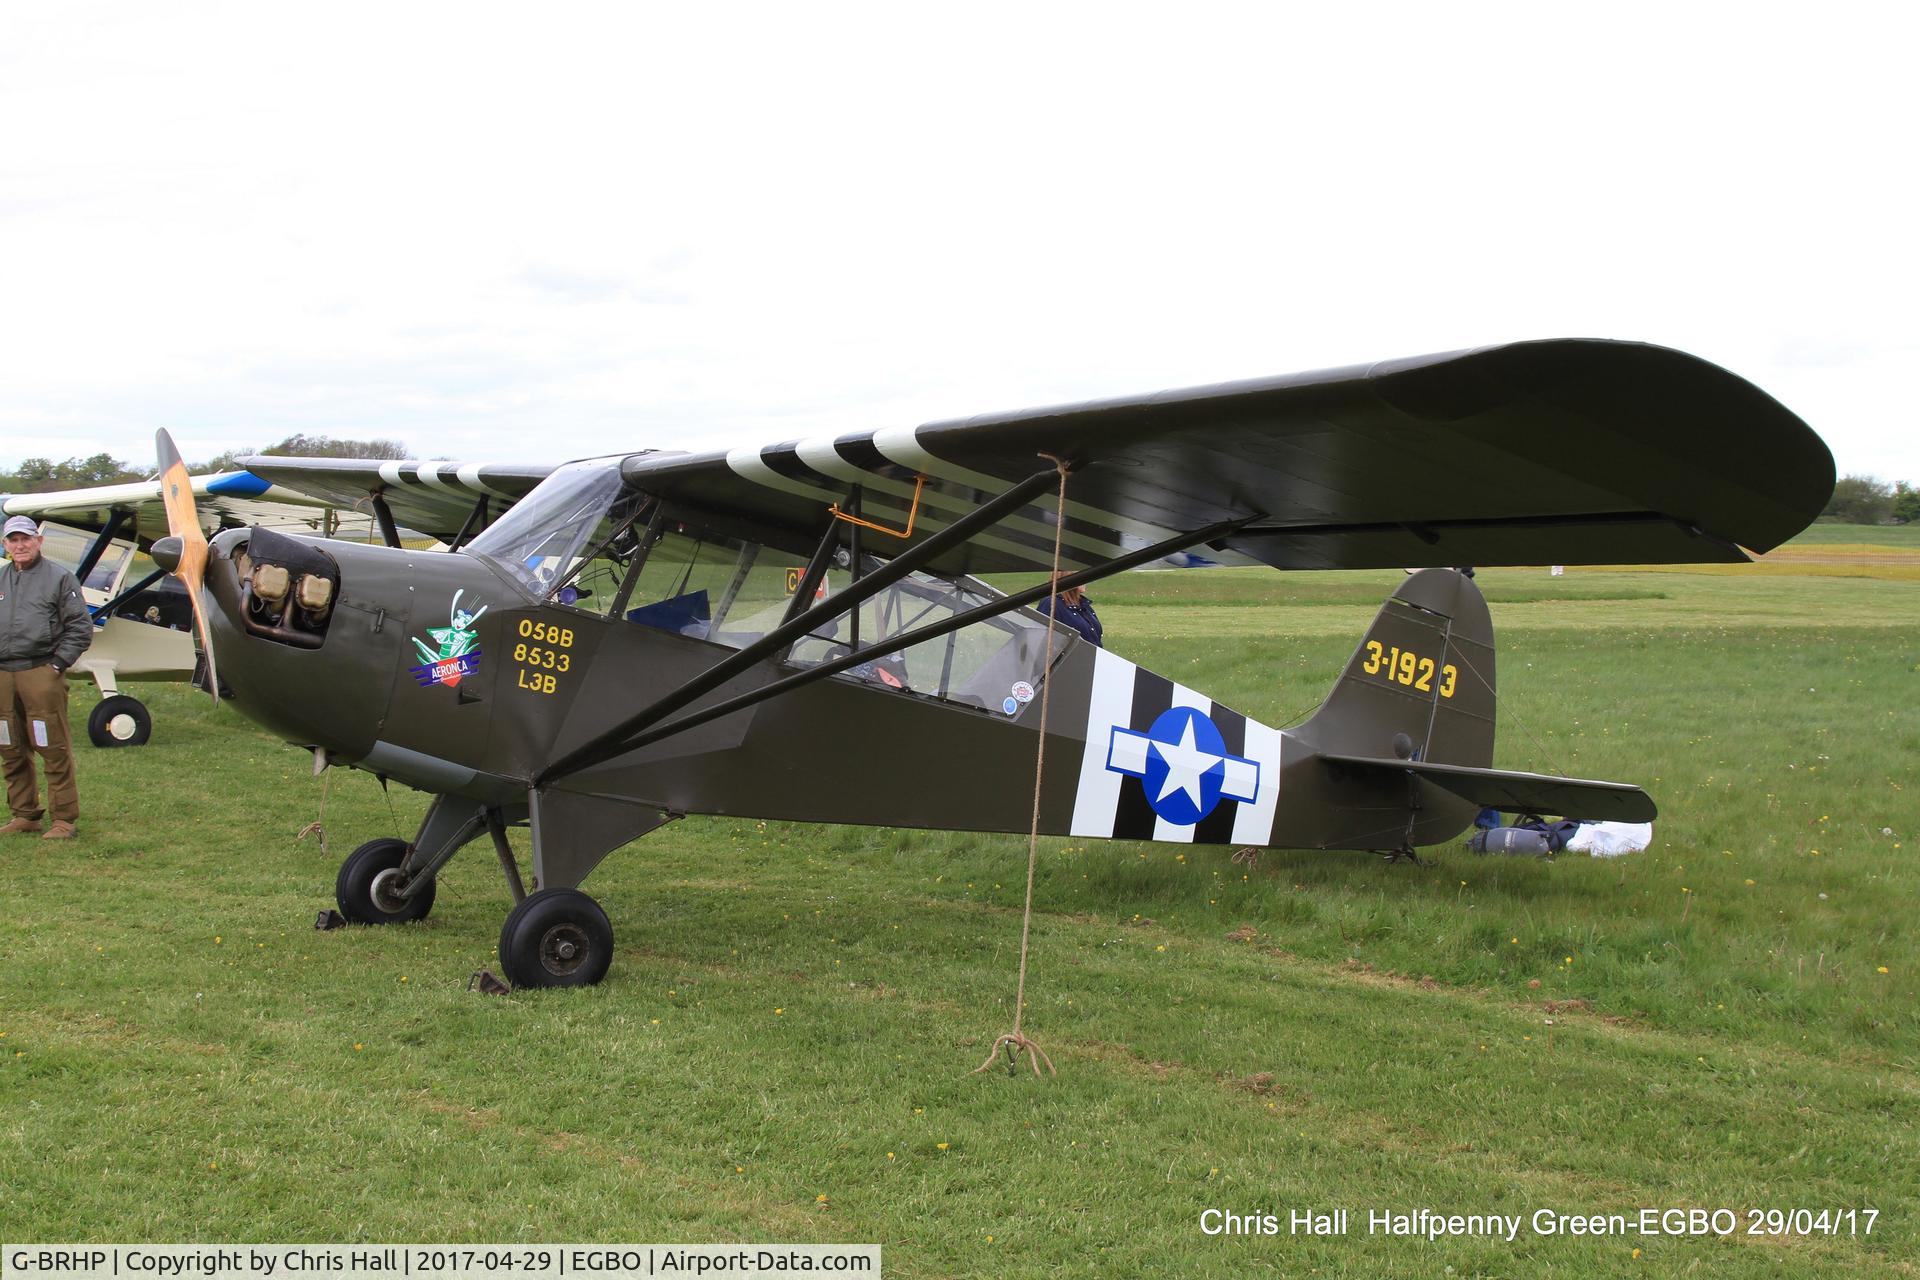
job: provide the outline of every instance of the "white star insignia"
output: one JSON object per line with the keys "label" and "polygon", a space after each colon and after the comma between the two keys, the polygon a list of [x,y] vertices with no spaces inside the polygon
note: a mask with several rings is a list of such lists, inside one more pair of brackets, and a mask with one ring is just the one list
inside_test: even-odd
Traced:
{"label": "white star insignia", "polygon": [[1186,791],[1196,809],[1203,807],[1201,776],[1221,764],[1223,757],[1197,749],[1195,741],[1195,721],[1189,718],[1185,723],[1180,743],[1172,744],[1155,739],[1151,744],[1169,768],[1165,782],[1155,804],[1177,791]]}

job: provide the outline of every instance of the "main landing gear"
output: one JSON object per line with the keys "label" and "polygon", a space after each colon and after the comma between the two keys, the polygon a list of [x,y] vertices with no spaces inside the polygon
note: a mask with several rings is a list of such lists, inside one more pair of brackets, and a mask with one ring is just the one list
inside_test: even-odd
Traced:
{"label": "main landing gear", "polygon": [[358,925],[390,925],[425,919],[435,899],[437,873],[459,848],[485,834],[491,836],[515,904],[500,931],[499,963],[513,987],[572,987],[596,984],[607,975],[613,956],[613,932],[606,913],[591,897],[573,887],[554,887],[527,894],[507,835],[508,815],[497,809],[435,804],[414,842],[388,837],[365,842],[344,860],[336,878],[336,899],[342,917]]}
{"label": "main landing gear", "polygon": [[115,694],[104,697],[88,716],[88,737],[94,746],[104,748],[145,745],[151,736],[152,718],[148,709],[141,701],[126,695]]}
{"label": "main landing gear", "polygon": [[613,932],[605,912],[592,898],[576,889],[556,888],[536,892],[517,904],[506,919],[500,935],[499,956],[507,980],[516,987],[568,987],[597,984],[607,973],[613,954]]}

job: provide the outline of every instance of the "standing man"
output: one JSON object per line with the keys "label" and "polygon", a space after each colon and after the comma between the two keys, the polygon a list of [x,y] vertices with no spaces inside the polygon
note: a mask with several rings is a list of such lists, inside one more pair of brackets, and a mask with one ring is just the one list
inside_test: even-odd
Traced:
{"label": "standing man", "polygon": [[1059,591],[1056,584],[1067,574],[1063,572],[1054,574],[1053,581],[1056,585],[1056,592],[1035,606],[1037,611],[1067,625],[1096,647],[1102,647],[1103,627],[1095,612],[1091,601],[1079,586]]}
{"label": "standing man", "polygon": [[[40,833],[42,815],[50,809],[52,821],[42,839],[72,839],[78,815],[78,797],[69,727],[66,673],[91,643],[94,628],[78,582],[67,569],[41,556],[42,538],[37,523],[25,516],[8,517],[2,530],[8,563],[0,572],[0,747],[12,820],[0,827],[0,834]],[[40,753],[48,780],[48,806],[40,806],[31,752]]]}

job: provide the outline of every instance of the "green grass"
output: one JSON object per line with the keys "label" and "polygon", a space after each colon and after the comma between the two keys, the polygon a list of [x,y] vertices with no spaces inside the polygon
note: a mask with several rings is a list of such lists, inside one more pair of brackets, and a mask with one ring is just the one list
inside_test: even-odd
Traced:
{"label": "green grass", "polygon": [[1823,520],[1814,524],[1790,541],[1789,546],[1813,546],[1833,544],[1875,544],[1909,549],[1920,548],[1920,522],[1901,525],[1863,525]]}
{"label": "green grass", "polygon": [[[323,795],[301,755],[175,689],[151,687],[156,741],[144,751],[82,752],[83,838],[64,849],[9,838],[0,852],[0,1233],[14,1240],[876,1240],[892,1275],[1793,1275],[1912,1274],[1920,1193],[1915,836],[1920,833],[1920,594],[1908,583],[1843,578],[1485,571],[1500,634],[1501,764],[1644,782],[1663,806],[1653,849],[1621,859],[1490,860],[1443,848],[1432,868],[1389,867],[1368,856],[1269,852],[1252,871],[1215,849],[1043,840],[1026,1026],[1059,1064],[1058,1079],[968,1074],[1010,1023],[1026,846],[1013,838],[688,819],[611,859],[588,886],[611,913],[621,951],[602,988],[482,999],[461,986],[492,954],[507,894],[484,848],[456,858],[423,925],[315,934],[339,858],[357,841],[413,829],[424,800],[348,773],[330,784],[331,853],[294,838]],[[1398,574],[1135,574],[1097,590],[1113,647],[1272,723],[1312,709]],[[1474,1212],[1873,1206],[1883,1211],[1871,1239],[1583,1239],[1205,1238],[1198,1214],[1338,1206]]]}

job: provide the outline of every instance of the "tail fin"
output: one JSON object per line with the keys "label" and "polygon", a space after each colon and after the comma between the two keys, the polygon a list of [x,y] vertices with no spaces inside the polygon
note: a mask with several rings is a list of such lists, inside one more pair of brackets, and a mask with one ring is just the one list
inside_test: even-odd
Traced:
{"label": "tail fin", "polygon": [[1492,621],[1484,598],[1470,577],[1450,569],[1426,569],[1410,575],[1384,604],[1321,708],[1294,736],[1322,754],[1389,760],[1427,761],[1484,769],[1492,763],[1495,731],[1495,675]]}
{"label": "tail fin", "polygon": [[1411,575],[1385,603],[1318,713],[1294,734],[1327,764],[1325,799],[1337,847],[1377,847],[1397,840],[1404,847],[1444,840],[1462,828],[1478,806],[1559,814],[1583,820],[1651,821],[1655,804],[1639,788],[1624,784],[1492,770],[1496,707],[1493,632],[1486,601],[1470,578],[1453,570],[1429,569]]}

